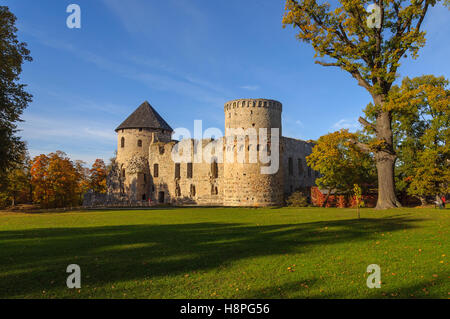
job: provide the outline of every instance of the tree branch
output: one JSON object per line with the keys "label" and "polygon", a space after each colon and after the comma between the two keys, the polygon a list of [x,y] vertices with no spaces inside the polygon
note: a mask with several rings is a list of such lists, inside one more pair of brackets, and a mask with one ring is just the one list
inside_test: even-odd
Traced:
{"label": "tree branch", "polygon": [[354,145],[360,150],[365,153],[369,153],[371,152],[370,148],[367,144],[363,143],[360,142],[355,139],[350,139],[349,142]]}
{"label": "tree branch", "polygon": [[371,92],[371,88],[372,88],[370,84],[361,76],[360,72],[356,69],[349,71],[354,78],[358,81],[358,85],[359,85],[367,89],[370,94]]}
{"label": "tree branch", "polygon": [[343,64],[337,63],[328,63],[320,61],[315,61],[315,64],[318,64],[324,66],[334,66],[339,67]]}
{"label": "tree branch", "polygon": [[364,126],[366,127],[370,127],[372,129],[376,132],[376,126],[372,123],[369,122],[365,119],[361,117],[359,117],[358,122]]}

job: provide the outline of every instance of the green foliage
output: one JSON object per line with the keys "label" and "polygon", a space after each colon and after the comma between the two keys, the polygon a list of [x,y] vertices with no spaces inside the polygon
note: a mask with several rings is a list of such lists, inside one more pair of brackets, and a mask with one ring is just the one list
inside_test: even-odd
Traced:
{"label": "green foliage", "polygon": [[373,152],[377,167],[378,180],[383,187],[378,187],[378,200],[377,207],[382,209],[400,206],[395,194],[393,167],[396,159],[391,128],[391,111],[384,106],[396,78],[401,59],[407,55],[417,58],[419,49],[425,45],[425,31],[421,30],[422,23],[430,7],[434,7],[439,0],[410,1],[404,0],[382,0],[375,2],[379,8],[380,18],[380,27],[369,27],[367,20],[373,17],[372,13],[366,12],[366,7],[373,4],[373,0],[340,0],[332,6],[326,2],[314,0],[286,0],[285,14],[283,18],[283,25],[292,25],[298,32],[296,37],[312,46],[316,53],[315,57],[326,58],[328,61],[316,60],[317,64],[328,67],[338,67],[347,72],[363,87],[371,94],[373,101],[372,110],[376,118],[376,123],[371,123],[363,119],[359,120],[365,127],[373,131],[375,137],[371,144],[355,141],[355,145],[365,152]]}
{"label": "green foliage", "polygon": [[365,205],[364,201],[362,199],[362,191],[361,187],[357,184],[354,184],[353,193],[354,197],[355,195],[356,203],[357,207],[364,207]]}
{"label": "green foliage", "polygon": [[18,204],[30,203],[32,201],[31,194],[31,187],[30,160],[28,156],[22,158],[20,163],[16,163],[14,167],[10,168],[4,173],[4,177],[0,181],[0,208],[11,206]]}
{"label": "green foliage", "polygon": [[[391,114],[395,150],[398,157],[395,170],[397,190],[417,197],[424,201],[426,197],[449,192],[450,168],[449,164],[450,158],[450,146],[448,142],[450,138],[450,93],[448,89],[449,81],[442,77],[436,77],[432,75],[425,75],[411,79],[407,77],[403,79],[401,86],[393,86],[385,107]],[[376,121],[376,113],[372,104],[368,104],[365,111],[367,119]],[[369,128],[365,131],[369,138],[373,138],[373,132]]]}
{"label": "green foliage", "polygon": [[373,160],[370,155],[359,150],[351,140],[362,140],[365,138],[359,134],[349,133],[347,129],[335,132],[330,133],[319,138],[311,153],[307,158],[308,165],[315,170],[320,172],[321,177],[315,180],[320,189],[328,189],[343,194],[351,194],[354,184],[359,184],[365,187],[376,184],[376,172]]}
{"label": "green foliage", "polygon": [[296,191],[291,194],[286,201],[288,206],[291,207],[305,207],[309,206],[308,199],[301,191]]}
{"label": "green foliage", "polygon": [[6,170],[11,168],[21,160],[25,152],[25,144],[15,135],[17,132],[17,124],[23,111],[31,101],[32,96],[25,91],[25,85],[19,83],[22,65],[26,61],[31,61],[30,53],[27,47],[26,43],[18,41],[16,34],[18,30],[15,26],[16,18],[9,10],[7,6],[0,6],[0,107],[0,174],[5,174]]}
{"label": "green foliage", "polygon": [[420,30],[424,18],[429,8],[435,5],[439,1],[411,1],[403,0],[395,1],[387,0],[377,1],[382,15],[381,28],[370,28],[367,23],[367,19],[373,14],[366,11],[366,7],[374,3],[372,0],[339,0],[338,4],[332,6],[327,2],[312,0],[287,0],[285,14],[283,18],[283,25],[291,25],[298,31],[297,38],[312,45],[317,56],[332,58],[332,63],[317,61],[317,63],[326,66],[336,66],[348,72],[364,87],[373,95],[389,92],[390,84],[394,82],[401,57],[408,55],[416,58],[419,49],[425,45],[425,32]]}

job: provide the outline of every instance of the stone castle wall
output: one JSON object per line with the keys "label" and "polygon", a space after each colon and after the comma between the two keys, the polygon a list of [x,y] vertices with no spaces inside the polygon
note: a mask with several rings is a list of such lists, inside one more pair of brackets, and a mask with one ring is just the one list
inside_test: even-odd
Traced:
{"label": "stone castle wall", "polygon": [[[161,194],[164,193],[163,202],[166,203],[187,204],[208,205],[222,205],[223,201],[223,189],[222,184],[224,169],[222,163],[217,163],[217,175],[213,171],[213,164],[203,162],[195,164],[193,151],[191,154],[192,167],[191,174],[188,175],[188,163],[175,163],[172,159],[172,149],[179,142],[174,141],[167,143],[155,143],[150,147],[149,156],[149,164],[151,172],[152,183],[154,186],[152,199],[161,203]],[[203,146],[212,141],[210,140],[201,140]],[[176,166],[179,165],[179,176],[176,175]],[[195,143],[199,141],[190,140],[193,148]],[[158,174],[155,174],[155,165],[157,165]]]}
{"label": "stone castle wall", "polygon": [[289,194],[295,191],[314,186],[316,177],[318,177],[317,173],[307,166],[306,158],[312,151],[314,143],[291,138],[283,137],[281,145],[282,151],[281,153],[282,157],[282,161],[284,184],[284,193]]}
{"label": "stone castle wall", "polygon": [[[305,157],[311,152],[312,144],[305,141],[282,137],[282,125],[281,120],[282,104],[278,101],[263,99],[240,99],[227,102],[224,107],[226,135],[229,128],[255,129],[264,128],[273,128],[279,128],[280,140],[279,147],[279,170],[274,174],[261,174],[261,167],[269,165],[260,162],[259,155],[256,163],[249,163],[249,155],[252,150],[258,152],[261,148],[273,153],[275,145],[258,140],[254,141],[244,136],[244,143],[240,143],[236,140],[228,145],[225,137],[217,141],[223,142],[222,153],[213,156],[226,156],[226,151],[231,151],[236,160],[231,164],[223,157],[215,164],[202,161],[198,163],[194,160],[195,153],[191,154],[192,165],[184,162],[176,163],[172,160],[172,149],[181,145],[179,141],[173,141],[168,131],[145,129],[128,129],[118,130],[118,148],[114,178],[108,193],[115,195],[108,198],[125,198],[129,201],[144,201],[153,203],[234,206],[274,206],[283,205],[285,196],[300,188],[313,186],[316,175],[312,171],[309,175]],[[191,143],[194,149],[201,143],[202,147],[211,143],[211,139],[198,141],[185,139],[182,143]],[[245,163],[237,163],[237,149],[245,151]],[[298,160],[302,164],[299,172]],[[290,166],[289,161],[293,162],[290,170]]]}

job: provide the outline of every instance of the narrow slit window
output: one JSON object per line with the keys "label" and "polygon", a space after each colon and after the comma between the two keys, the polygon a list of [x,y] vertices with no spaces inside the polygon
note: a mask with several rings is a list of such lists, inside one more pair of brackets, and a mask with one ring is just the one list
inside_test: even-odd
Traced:
{"label": "narrow slit window", "polygon": [[159,164],[154,164],[153,175],[155,177],[159,177]]}
{"label": "narrow slit window", "polygon": [[175,166],[175,178],[180,178],[180,163],[176,163]]}
{"label": "narrow slit window", "polygon": [[187,163],[187,178],[192,178],[193,176],[193,163]]}

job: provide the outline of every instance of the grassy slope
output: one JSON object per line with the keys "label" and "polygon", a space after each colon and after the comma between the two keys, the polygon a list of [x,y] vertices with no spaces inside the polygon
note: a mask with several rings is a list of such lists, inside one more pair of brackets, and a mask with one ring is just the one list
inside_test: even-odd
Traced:
{"label": "grassy slope", "polygon": [[[418,209],[401,209],[386,211],[362,210],[361,219],[357,221],[355,211],[350,209],[322,209],[318,208],[290,209],[184,208],[154,210],[77,212],[27,215],[23,214],[0,214],[0,297],[50,298],[54,297],[85,298],[302,298],[332,297],[349,298],[394,297],[427,297],[448,298],[450,293],[448,257],[450,253],[449,234],[450,210]],[[70,290],[66,288],[66,266],[73,263],[80,264],[82,272],[82,290]],[[366,266],[374,263],[380,265],[382,273],[382,289],[369,289],[366,285]]]}

